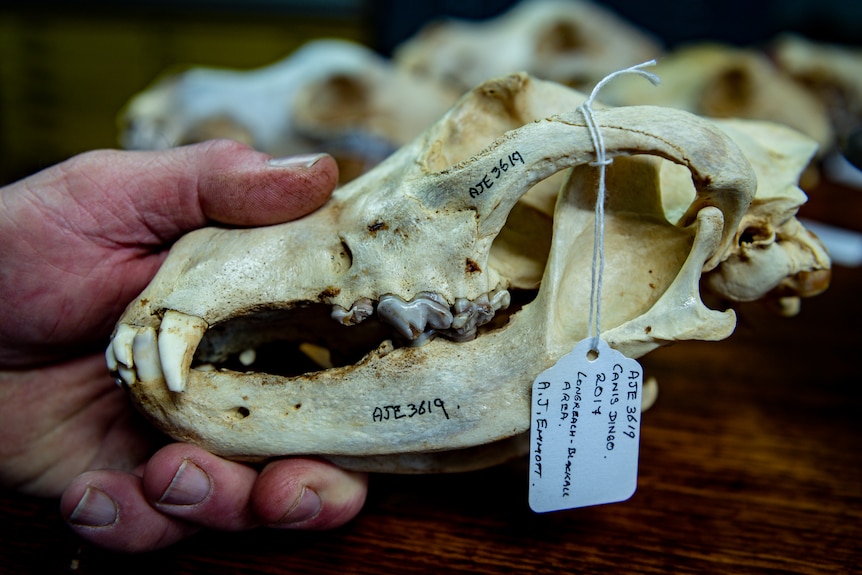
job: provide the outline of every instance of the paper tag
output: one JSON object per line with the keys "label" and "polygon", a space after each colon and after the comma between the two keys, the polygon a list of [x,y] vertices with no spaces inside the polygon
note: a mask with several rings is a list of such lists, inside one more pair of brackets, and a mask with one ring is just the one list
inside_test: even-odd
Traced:
{"label": "paper tag", "polygon": [[536,513],[623,501],[631,497],[636,490],[640,427],[643,374],[640,364],[608,346],[603,340],[599,340],[597,358],[592,350],[593,339],[588,338],[578,343],[570,353],[562,357],[553,367],[539,374],[533,385],[532,399],[529,504]]}

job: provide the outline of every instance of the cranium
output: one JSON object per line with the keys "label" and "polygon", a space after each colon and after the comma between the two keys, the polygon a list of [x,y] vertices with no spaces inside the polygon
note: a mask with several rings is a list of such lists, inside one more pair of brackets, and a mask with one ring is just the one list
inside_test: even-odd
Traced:
{"label": "cranium", "polygon": [[[561,86],[518,74],[487,82],[464,96],[437,124],[368,173],[338,189],[326,206],[300,221],[257,229],[202,228],[179,241],[149,287],[126,308],[107,351],[108,362],[142,411],[167,433],[233,459],[257,459],[300,453],[317,454],[354,469],[413,471],[468,469],[493,464],[519,450],[528,424],[531,380],[586,336],[595,188],[594,147],[577,106],[584,96]],[[711,310],[702,303],[698,286],[703,271],[717,267],[733,247],[741,223],[755,193],[755,175],[739,147],[713,123],[679,110],[633,107],[596,110],[595,115],[614,163],[608,170],[603,338],[628,356],[639,357],[661,345],[685,339],[717,340],[728,336],[735,327],[735,312]],[[518,201],[535,183],[572,167],[560,192],[552,222]],[[663,158],[686,168],[694,192],[683,207],[663,205],[659,159]],[[533,236],[549,232],[545,247]],[[274,362],[263,357],[265,348],[273,349]]]}
{"label": "cranium", "polygon": [[781,71],[763,54],[755,50],[708,43],[701,43],[676,49],[662,58],[653,70],[662,80],[662,85],[645,87],[626,78],[609,85],[603,93],[604,102],[615,105],[657,105],[686,110],[700,115],[719,118],[741,118],[768,121],[787,125],[812,138],[825,150],[832,144],[833,134],[826,109],[821,102]]}
{"label": "cranium", "polygon": [[[179,73],[170,73],[136,96],[125,107],[122,118],[121,144],[128,149],[161,149],[217,137],[229,137],[274,155],[284,155],[318,149],[330,152],[339,160],[344,172],[363,171],[366,163],[376,164],[396,148],[407,143],[449,109],[458,96],[429,81],[411,77],[371,50],[357,43],[334,39],[309,42],[279,62],[250,71],[194,67]],[[393,98],[411,101],[411,107],[393,105]],[[349,170],[352,161],[362,164],[355,170]]]}
{"label": "cranium", "polygon": [[862,50],[857,46],[847,46],[814,42],[793,34],[783,34],[771,45],[770,52],[779,69],[815,95],[824,105],[828,111],[833,127],[839,140],[846,140],[854,132],[862,131]]}
{"label": "cranium", "polygon": [[[708,291],[730,301],[741,302],[764,299],[784,316],[798,312],[801,298],[814,296],[827,288],[830,277],[830,258],[824,246],[816,236],[804,228],[796,217],[799,207],[808,199],[796,183],[816,152],[816,142],[781,124],[739,120],[716,120],[715,124],[731,137],[743,152],[755,172],[758,183],[757,193],[740,224],[730,249],[726,251],[717,267],[705,275],[705,285]],[[660,169],[665,210],[672,222],[679,214],[674,212],[694,199],[695,193],[687,173],[670,162],[663,162]]]}
{"label": "cranium", "polygon": [[498,17],[479,22],[451,19],[434,22],[395,49],[395,64],[421,77],[428,77],[463,92],[490,78],[524,70],[534,76],[582,89],[591,87],[609,73],[637,62],[648,60],[662,52],[659,42],[601,5],[581,0],[525,0]]}

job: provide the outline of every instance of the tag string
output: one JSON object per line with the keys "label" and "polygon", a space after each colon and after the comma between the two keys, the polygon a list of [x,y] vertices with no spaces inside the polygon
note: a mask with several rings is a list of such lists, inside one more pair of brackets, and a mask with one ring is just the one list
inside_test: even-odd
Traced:
{"label": "tag string", "polygon": [[660,79],[657,75],[642,69],[656,64],[655,59],[631,67],[611,73],[598,82],[585,102],[577,108],[584,118],[595,151],[596,159],[589,164],[599,169],[598,187],[595,208],[594,238],[591,277],[590,309],[588,335],[592,337],[591,350],[597,353],[601,330],[601,295],[604,266],[604,209],[606,190],[606,167],[613,162],[613,158],[607,158],[603,136],[595,119],[592,105],[599,91],[609,82],[619,76],[632,73],[645,77],[654,85],[660,84]]}

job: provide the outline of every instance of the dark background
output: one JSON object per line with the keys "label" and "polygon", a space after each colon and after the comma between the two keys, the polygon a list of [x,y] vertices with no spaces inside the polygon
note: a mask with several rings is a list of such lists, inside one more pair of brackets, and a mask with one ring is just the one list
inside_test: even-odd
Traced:
{"label": "dark background", "polygon": [[[823,575],[860,573],[862,562],[862,432],[858,358],[862,269],[836,266],[829,291],[805,303],[798,317],[778,319],[753,303],[742,308],[737,332],[724,342],[692,342],[664,348],[643,358],[646,373],[659,378],[660,398],[644,419],[638,492],[628,503],[539,516],[526,509],[525,461],[461,476],[373,477],[369,501],[357,520],[333,532],[311,533],[259,530],[243,533],[205,533],[164,551],[141,556],[109,554],[76,538],[60,519],[56,503],[0,489],[0,574],[103,574],[218,575],[295,573],[318,574],[416,574],[569,573]],[[116,116],[124,103],[166,69],[185,64],[252,67],[270,64],[310,39],[328,35],[357,39],[386,54],[431,19],[443,15],[476,18],[497,14],[511,1],[294,1],[54,2],[31,1],[0,7],[0,184],[86,149],[116,146]],[[859,44],[862,4],[857,0],[713,1],[607,0],[624,17],[661,37],[669,48],[692,40],[715,40],[748,46],[766,42],[780,31],[795,31],[821,41]],[[862,232],[862,202],[858,190],[829,185],[818,189],[800,215]]]}
{"label": "dark background", "polygon": [[[386,55],[433,19],[444,17],[480,19],[497,15],[515,3],[511,0],[252,0],[116,1],[31,1],[4,4],[0,11],[0,185],[91,148],[117,147],[117,115],[126,101],[165,71],[179,66],[200,65],[246,68],[264,66],[288,55],[304,42],[321,37],[341,37],[360,41]],[[817,40],[849,44],[862,43],[862,2],[841,0],[649,0],[607,0],[602,3],[632,23],[658,36],[669,49],[691,41],[714,40],[749,47],[766,42],[782,31],[794,31]]]}

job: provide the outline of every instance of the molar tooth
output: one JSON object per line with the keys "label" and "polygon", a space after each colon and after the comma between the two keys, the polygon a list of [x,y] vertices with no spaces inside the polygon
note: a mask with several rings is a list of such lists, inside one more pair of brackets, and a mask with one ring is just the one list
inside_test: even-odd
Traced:
{"label": "molar tooth", "polygon": [[453,306],[454,314],[451,328],[454,330],[461,330],[469,323],[471,319],[475,317],[475,308],[470,300],[466,298],[457,298]]}
{"label": "molar tooth", "polygon": [[481,294],[474,302],[476,309],[476,326],[484,325],[493,319],[495,311],[489,301],[488,294]]}
{"label": "molar tooth", "polygon": [[151,327],[145,327],[140,329],[134,338],[132,346],[134,360],[138,378],[141,382],[145,383],[161,381],[164,377],[162,370],[156,333],[155,329]]}
{"label": "molar tooth", "polygon": [[134,338],[137,332],[137,329],[128,324],[122,323],[118,325],[116,333],[112,341],[113,355],[117,362],[128,368],[134,368],[132,345]]}
{"label": "molar tooth", "polygon": [[185,389],[192,360],[197,347],[201,340],[208,326],[204,319],[173,310],[167,310],[164,315],[159,331],[158,344],[159,355],[166,383],[169,390],[179,392]]}
{"label": "molar tooth", "polygon": [[444,335],[454,341],[462,342],[474,339],[477,334],[477,327],[490,322],[498,310],[507,308],[511,302],[511,296],[507,290],[499,290],[491,294],[490,299],[488,294],[483,294],[474,301],[463,298],[456,299],[453,309],[455,313],[451,327]]}
{"label": "molar tooth", "polygon": [[507,290],[503,289],[493,293],[490,299],[490,303],[491,307],[494,312],[498,311],[502,309],[507,309],[511,303],[511,293]]}

